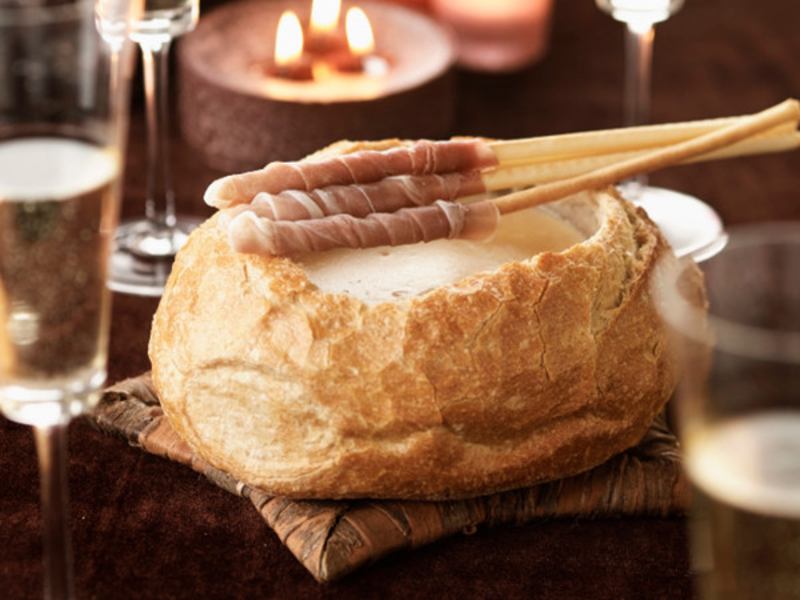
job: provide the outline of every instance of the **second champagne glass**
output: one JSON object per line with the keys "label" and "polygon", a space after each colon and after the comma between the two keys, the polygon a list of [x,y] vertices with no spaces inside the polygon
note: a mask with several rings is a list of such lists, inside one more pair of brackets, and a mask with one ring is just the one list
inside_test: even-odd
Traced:
{"label": "second champagne glass", "polygon": [[[658,225],[679,256],[690,255],[698,262],[717,253],[727,243],[727,236],[720,218],[712,208],[697,198],[678,192],[648,185],[646,175],[621,184],[621,191],[626,198],[643,207]],[[625,43],[624,126],[646,125],[649,121],[651,88],[652,52],[655,24],[666,20],[683,6],[684,0],[595,0],[598,7],[618,21],[626,24]]]}
{"label": "second champagne glass", "polygon": [[172,184],[169,145],[169,51],[173,39],[194,29],[199,16],[199,0],[145,0],[143,15],[133,25],[129,34],[130,39],[138,44],[142,52],[147,126],[147,172],[145,218],[126,221],[119,226],[115,235],[115,249],[112,256],[109,285],[114,291],[149,296],[160,296],[169,274],[174,256],[201,219],[177,214]]}

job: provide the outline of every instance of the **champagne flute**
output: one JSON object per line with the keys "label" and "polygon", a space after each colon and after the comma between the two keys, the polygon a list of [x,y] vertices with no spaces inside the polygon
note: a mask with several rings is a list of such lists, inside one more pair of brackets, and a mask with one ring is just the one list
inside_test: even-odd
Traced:
{"label": "champagne flute", "polygon": [[[643,175],[620,184],[620,190],[624,196],[645,209],[661,230],[679,256],[690,255],[697,261],[705,260],[720,251],[728,240],[720,218],[712,208],[697,198],[678,192],[648,185],[647,175]],[[651,88],[652,53],[655,25],[666,20],[683,6],[684,0],[595,0],[598,7],[615,19],[626,24],[625,39],[624,126],[646,125],[649,121]]]}
{"label": "champagne flute", "polygon": [[73,594],[66,475],[66,437],[68,422],[99,399],[99,390],[105,379],[111,296],[106,285],[108,258],[119,207],[123,141],[128,117],[128,100],[125,64],[133,54],[121,46],[114,50],[99,34],[94,22],[98,2],[125,16],[129,0],[66,0],[34,3],[0,0],[0,408],[7,419],[33,426],[40,468],[43,521],[45,597],[66,598]]}
{"label": "champagne flute", "polygon": [[[108,285],[115,291],[148,296],[160,296],[169,274],[174,256],[201,219],[176,214],[175,194],[172,184],[169,145],[169,52],[173,39],[194,29],[199,16],[199,0],[144,0],[144,12],[133,24],[128,35],[142,49],[147,131],[146,183],[145,217],[124,222],[117,229]],[[119,22],[112,18],[104,18],[101,25],[109,32],[119,28]]]}

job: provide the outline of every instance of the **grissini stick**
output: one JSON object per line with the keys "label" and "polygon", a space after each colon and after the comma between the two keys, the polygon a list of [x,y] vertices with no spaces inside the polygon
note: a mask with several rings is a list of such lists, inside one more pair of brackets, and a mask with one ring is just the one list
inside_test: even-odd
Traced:
{"label": "grissini stick", "polygon": [[[406,188],[410,195],[430,193],[426,202],[450,197],[433,195],[434,189],[426,188],[419,176],[444,175],[466,178],[480,192],[530,186],[583,173],[659,147],[681,142],[732,124],[745,117],[721,119],[551,136],[488,143],[479,139],[432,142],[425,140],[383,151],[367,150],[326,159],[289,163],[277,162],[259,170],[224,177],[210,184],[204,197],[208,204],[221,208],[253,203],[254,199],[291,191],[296,197],[277,198],[275,202],[282,205],[305,203],[310,212],[303,212],[302,206],[283,211],[292,214],[300,207],[298,218],[313,218],[315,211],[310,203],[315,203],[330,214],[349,211],[338,210],[335,204],[320,203],[314,198],[299,198],[298,192],[313,192],[329,187],[371,184],[387,178],[411,176]],[[724,149],[722,153],[693,155],[691,161],[708,160],[759,153],[783,151],[800,146],[797,124],[799,119],[795,119]],[[466,196],[470,193],[466,188],[459,193]],[[408,207],[417,204],[409,199]]]}
{"label": "grissini stick", "polygon": [[[500,164],[497,168],[485,170],[482,174],[482,180],[487,191],[505,190],[522,187],[528,187],[579,175],[641,155],[650,150],[665,146],[657,146],[646,150],[639,149],[600,154],[575,156],[547,161],[540,161],[528,163]],[[686,164],[763,154],[783,152],[800,148],[800,133],[795,122],[788,122],[776,128],[711,152],[691,157],[676,164]]]}
{"label": "grissini stick", "polygon": [[342,215],[297,221],[274,221],[245,211],[227,223],[231,245],[236,251],[269,255],[281,255],[326,250],[338,247],[359,248],[430,241],[434,239],[463,237],[467,234],[472,240],[487,237],[494,231],[499,216],[551,202],[588,189],[602,188],[623,179],[669,166],[702,154],[716,151],[778,126],[784,121],[800,119],[800,106],[795,100],[789,100],[759,113],[733,121],[720,128],[683,142],[650,151],[578,176],[469,204],[439,201],[433,206],[403,209],[393,213],[376,213],[364,218]]}
{"label": "grissini stick", "polygon": [[653,150],[626,160],[584,174],[501,196],[495,202],[501,215],[554,201],[587,189],[600,188],[637,175],[653,171],[686,161],[693,157],[716,151],[778,126],[788,121],[797,122],[800,118],[800,102],[790,99],[758,113],[740,118],[725,126],[684,142]]}
{"label": "grissini stick", "polygon": [[503,165],[528,164],[562,159],[570,157],[574,158],[652,149],[682,142],[730,125],[747,115],[682,122],[658,124],[594,131],[579,132],[546,136],[494,141],[488,144],[497,158],[498,163]]}

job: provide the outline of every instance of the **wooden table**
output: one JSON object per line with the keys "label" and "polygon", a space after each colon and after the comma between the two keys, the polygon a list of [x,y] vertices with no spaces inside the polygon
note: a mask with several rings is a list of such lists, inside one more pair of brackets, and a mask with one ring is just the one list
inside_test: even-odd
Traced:
{"label": "wooden table", "polygon": [[[693,596],[684,519],[633,519],[598,521],[551,521],[527,526],[480,531],[389,558],[336,584],[318,585],[280,543],[251,506],[221,490],[190,470],[141,452],[76,422],[70,429],[71,510],[77,592],[84,598],[452,598],[684,598]],[[656,123],[754,112],[800,92],[800,39],[796,25],[800,7],[794,0],[689,0],[682,12],[657,28],[652,116]],[[621,121],[623,27],[598,11],[591,0],[557,0],[549,53],[540,64],[514,75],[494,76],[460,73],[457,134],[515,137],[612,127]],[[675,168],[652,176],[653,183],[699,196],[715,207],[727,224],[800,218],[800,154],[794,153]],[[0,597],[37,598],[42,586],[38,476],[31,432],[0,418]],[[114,302],[109,379],[113,381],[148,370],[146,343],[156,300],[116,294]],[[180,211],[209,215],[200,198],[207,184],[221,174],[206,168],[175,131],[175,173]],[[143,213],[144,151],[141,103],[135,104],[123,214],[133,216]]]}

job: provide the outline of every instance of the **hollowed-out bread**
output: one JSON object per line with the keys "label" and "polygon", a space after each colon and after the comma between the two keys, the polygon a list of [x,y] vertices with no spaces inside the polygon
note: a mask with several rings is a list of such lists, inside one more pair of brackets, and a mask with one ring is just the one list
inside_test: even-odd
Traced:
{"label": "hollowed-out bread", "polygon": [[[196,230],[179,254],[153,323],[150,351],[155,385],[172,426],[201,458],[245,482],[275,494],[305,498],[374,497],[444,499],[489,493],[569,476],[595,466],[638,442],[669,398],[678,377],[677,361],[650,294],[657,261],[676,262],[672,250],[647,216],[609,189],[576,195],[541,209],[578,231],[578,242],[560,251],[547,251],[420,292],[369,302],[349,293],[322,290],[308,278],[306,258],[268,257],[234,253],[215,217]],[[693,264],[689,284],[701,298],[702,280]],[[343,261],[360,261],[358,249],[340,252]]]}

